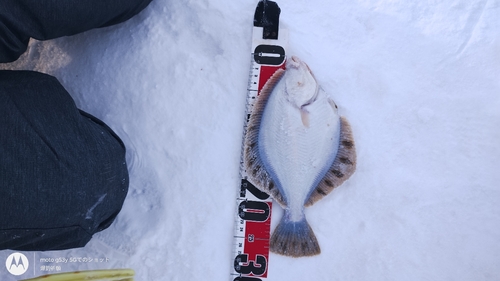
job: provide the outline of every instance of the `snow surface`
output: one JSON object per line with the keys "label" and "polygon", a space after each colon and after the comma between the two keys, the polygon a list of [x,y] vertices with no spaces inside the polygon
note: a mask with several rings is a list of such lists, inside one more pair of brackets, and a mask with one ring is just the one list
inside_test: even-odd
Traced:
{"label": "snow surface", "polygon": [[[277,1],[281,8],[281,24],[290,30],[290,55],[296,55],[309,64],[322,86],[335,100],[341,113],[350,120],[357,144],[358,166],[353,177],[305,212],[322,248],[321,256],[296,259],[271,254],[269,262],[269,280],[500,280],[500,37],[500,0],[450,0],[444,1],[356,0]],[[78,106],[108,123],[126,143],[131,182],[129,194],[123,210],[113,225],[95,237],[85,248],[58,252],[26,253],[35,266],[24,277],[43,274],[40,265],[59,265],[63,271],[130,266],[136,271],[136,280],[231,280],[229,273],[233,263],[232,244],[248,74],[250,65],[251,26],[257,1],[192,0],[188,1],[155,0],[146,10],[124,24],[45,42],[32,42],[29,52],[18,61],[1,68],[32,69],[55,75],[72,95]],[[36,260],[42,257],[84,257],[108,258],[108,262],[94,263],[43,264]],[[272,229],[283,212],[275,203]],[[17,280],[1,269],[1,280]],[[2,250],[0,259],[11,253]]]}

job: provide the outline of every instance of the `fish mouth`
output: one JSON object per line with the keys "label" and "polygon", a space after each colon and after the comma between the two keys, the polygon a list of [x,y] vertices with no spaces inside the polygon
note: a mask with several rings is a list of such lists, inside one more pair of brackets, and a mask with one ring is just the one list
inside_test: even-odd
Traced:
{"label": "fish mouth", "polygon": [[300,67],[301,60],[296,56],[292,56],[288,64],[290,64],[291,67],[298,68]]}
{"label": "fish mouth", "polygon": [[292,67],[296,69],[298,69],[303,65],[307,68],[308,72],[312,73],[310,69],[307,64],[302,61],[301,59],[294,55],[292,55],[290,59],[290,60],[287,61],[287,67]]}
{"label": "fish mouth", "polygon": [[[314,74],[311,70],[309,66],[299,58],[297,56],[293,55],[292,54],[290,61],[287,61],[287,66],[290,66],[297,69],[300,68],[301,65],[305,66],[308,72],[312,77],[317,86],[315,98],[314,96],[313,99],[309,104],[315,100],[316,98],[319,86],[317,82],[317,80]],[[304,106],[306,105],[308,104],[304,104]]]}
{"label": "fish mouth", "polygon": [[297,69],[302,65],[304,65],[307,69],[307,70],[313,77],[316,82],[316,79],[314,75],[314,74],[306,63],[301,60],[301,59],[294,55],[293,54],[288,62],[287,60],[287,67],[289,66]]}
{"label": "fish mouth", "polygon": [[[305,68],[304,70],[309,74],[310,74],[314,82],[315,86],[314,92],[310,98],[309,99],[298,104],[290,100],[295,107],[303,112],[307,113],[306,107],[311,104],[315,102],[318,96],[319,92],[319,86],[316,78],[311,70],[308,65],[295,55],[292,55],[288,61],[287,59],[286,66],[288,68],[298,70],[301,68]],[[286,85],[285,83],[285,91],[288,97],[290,94],[287,83]]]}

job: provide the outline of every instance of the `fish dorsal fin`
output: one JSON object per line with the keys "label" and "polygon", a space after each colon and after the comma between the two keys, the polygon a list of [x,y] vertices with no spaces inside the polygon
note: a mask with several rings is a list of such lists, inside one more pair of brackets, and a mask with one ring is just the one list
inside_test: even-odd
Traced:
{"label": "fish dorsal fin", "polygon": [[280,205],[285,206],[285,201],[282,194],[279,191],[275,183],[265,168],[259,153],[258,144],[259,130],[261,123],[263,112],[269,98],[274,88],[283,76],[286,71],[282,69],[278,69],[265,84],[261,91],[252,111],[245,135],[244,148],[244,164],[246,171],[249,176],[249,181],[259,189],[271,195]]}
{"label": "fish dorsal fin", "polygon": [[356,156],[355,145],[350,125],[344,117],[340,117],[341,125],[339,147],[336,157],[325,175],[316,188],[312,192],[305,204],[305,206],[310,206],[331,192],[336,187],[340,186],[345,181],[354,173],[356,166]]}

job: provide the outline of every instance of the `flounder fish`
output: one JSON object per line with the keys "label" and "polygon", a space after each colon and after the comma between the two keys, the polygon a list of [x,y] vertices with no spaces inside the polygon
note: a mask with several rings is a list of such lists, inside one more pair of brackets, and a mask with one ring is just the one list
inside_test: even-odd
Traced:
{"label": "flounder fish", "polygon": [[286,70],[280,69],[265,84],[255,105],[248,124],[245,138],[244,163],[250,181],[258,188],[270,194],[284,209],[284,215],[274,231],[270,241],[270,248],[274,253],[295,257],[318,255],[320,248],[314,233],[305,218],[304,207],[309,206],[321,199],[346,180],[354,173],[356,165],[356,151],[350,125],[346,119],[339,116],[336,105],[320,87],[308,66],[298,58],[294,56],[286,62]]}

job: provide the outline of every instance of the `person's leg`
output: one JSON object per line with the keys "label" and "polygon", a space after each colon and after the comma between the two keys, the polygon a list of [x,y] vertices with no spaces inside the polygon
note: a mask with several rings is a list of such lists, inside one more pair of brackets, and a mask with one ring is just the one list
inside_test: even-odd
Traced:
{"label": "person's leg", "polygon": [[10,62],[15,60],[26,50],[30,37],[40,40],[46,40],[64,36],[72,35],[95,28],[107,26],[123,22],[138,13],[149,4],[152,0],[1,0],[0,5],[0,62]]}
{"label": "person's leg", "polygon": [[125,158],[125,148],[122,142],[109,127],[94,117],[77,109],[71,97],[54,77],[44,74],[26,71],[0,71],[0,249],[27,250],[55,250],[82,247],[89,241],[93,234],[108,227],[121,209],[124,200],[128,190],[128,174]]}

